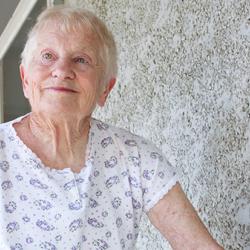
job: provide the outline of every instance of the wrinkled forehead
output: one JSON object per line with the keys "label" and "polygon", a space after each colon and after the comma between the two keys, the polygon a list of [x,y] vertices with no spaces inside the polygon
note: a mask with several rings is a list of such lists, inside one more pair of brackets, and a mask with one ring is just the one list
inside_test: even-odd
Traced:
{"label": "wrinkled forehead", "polygon": [[60,17],[54,17],[56,18],[51,17],[42,21],[37,23],[37,30],[43,30],[44,28],[46,29],[49,27],[53,27],[59,31],[62,32],[68,32],[66,33],[72,32],[76,32],[76,33],[81,31],[82,32],[94,35],[95,31],[95,28],[93,24],[87,20],[83,21],[84,20],[79,20],[79,18],[74,18],[72,17],[68,19],[63,19],[65,18],[58,16]]}
{"label": "wrinkled forehead", "polygon": [[77,51],[88,50],[98,56],[100,48],[100,42],[96,34],[92,30],[87,27],[82,27],[82,26],[77,29],[74,26],[66,28],[57,23],[52,22],[51,24],[45,27],[41,27],[36,35],[36,43],[38,48],[49,45],[50,46],[57,46],[58,50],[60,47],[64,48],[68,48],[68,50],[73,50]]}
{"label": "wrinkled forehead", "polygon": [[67,39],[68,42],[72,42],[73,38],[79,42],[84,41],[91,43],[100,43],[99,38],[94,29],[90,26],[86,24],[80,23],[62,23],[62,24],[58,21],[48,20],[48,21],[39,27],[38,32],[40,34],[49,34],[47,33],[53,34],[57,34],[57,35],[61,34],[61,37]]}

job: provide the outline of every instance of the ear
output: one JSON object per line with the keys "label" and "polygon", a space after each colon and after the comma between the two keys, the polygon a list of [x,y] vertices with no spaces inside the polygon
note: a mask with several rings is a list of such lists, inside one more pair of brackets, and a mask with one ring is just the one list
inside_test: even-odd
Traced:
{"label": "ear", "polygon": [[97,102],[100,107],[103,107],[109,94],[114,86],[116,82],[116,78],[111,78],[111,79],[107,85],[106,87],[105,85],[105,87],[99,98]]}
{"label": "ear", "polygon": [[28,100],[28,80],[27,82],[25,67],[24,68],[23,64],[20,64],[19,68],[21,80],[22,80],[22,84],[24,95]]}

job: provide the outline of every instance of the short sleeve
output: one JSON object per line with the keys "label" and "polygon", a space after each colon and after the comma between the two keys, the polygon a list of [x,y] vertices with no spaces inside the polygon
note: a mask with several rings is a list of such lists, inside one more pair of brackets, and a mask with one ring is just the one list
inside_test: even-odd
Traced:
{"label": "short sleeve", "polygon": [[159,149],[150,143],[146,142],[140,149],[141,163],[141,179],[143,199],[143,208],[144,212],[148,212],[176,183],[178,180],[177,174],[175,169],[165,157]]}

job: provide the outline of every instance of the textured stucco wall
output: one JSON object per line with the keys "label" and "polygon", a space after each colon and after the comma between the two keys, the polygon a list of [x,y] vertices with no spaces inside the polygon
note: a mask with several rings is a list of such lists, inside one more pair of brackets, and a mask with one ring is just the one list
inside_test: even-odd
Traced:
{"label": "textured stucco wall", "polygon": [[[182,184],[188,196],[213,235],[226,249],[250,249],[250,128],[249,124],[250,118],[250,0],[244,0],[141,0],[112,0],[106,1],[92,0],[68,0],[71,4],[85,7],[91,9],[107,23],[115,35],[119,52],[119,75],[117,84],[105,108],[96,112],[97,117],[116,125],[130,130],[151,140],[160,147],[169,159],[179,170]],[[137,249],[170,249],[166,242],[144,217],[140,232]]]}

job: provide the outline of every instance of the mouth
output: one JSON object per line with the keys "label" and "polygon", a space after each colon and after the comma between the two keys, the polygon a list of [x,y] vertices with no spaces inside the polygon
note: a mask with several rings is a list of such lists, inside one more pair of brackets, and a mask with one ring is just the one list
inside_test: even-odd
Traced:
{"label": "mouth", "polygon": [[50,90],[58,92],[74,93],[78,93],[76,90],[64,87],[49,87],[45,89]]}

